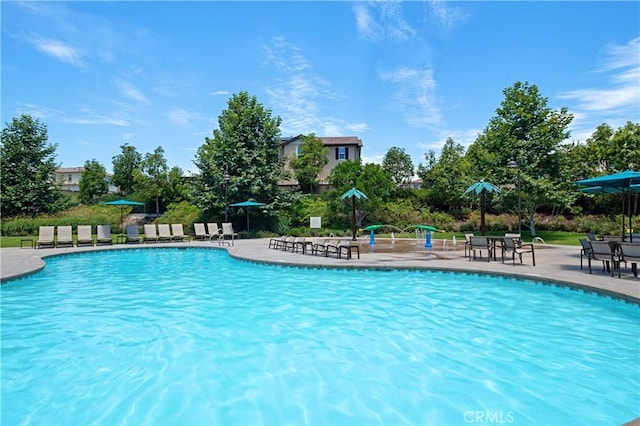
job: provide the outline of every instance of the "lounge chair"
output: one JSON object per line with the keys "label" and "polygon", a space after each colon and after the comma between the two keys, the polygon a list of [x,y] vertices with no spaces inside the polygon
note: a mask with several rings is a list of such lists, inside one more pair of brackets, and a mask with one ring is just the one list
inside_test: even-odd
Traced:
{"label": "lounge chair", "polygon": [[580,266],[582,270],[583,268],[583,258],[587,258],[590,262],[591,259],[593,259],[592,253],[592,249],[588,239],[580,239],[581,246],[581,250],[580,255],[581,255],[580,262]]}
{"label": "lounge chair", "polygon": [[62,226],[58,226],[57,229],[56,247],[62,247],[66,246],[73,247],[74,245],[72,231],[72,226],[66,225]]}
{"label": "lounge chair", "polygon": [[619,243],[620,255],[620,260],[625,263],[631,263],[634,276],[638,276],[637,268],[637,264],[640,263],[640,244],[636,243]]}
{"label": "lounge chair", "polygon": [[110,245],[113,244],[110,225],[97,225],[97,232],[96,245],[106,244]]}
{"label": "lounge chair", "polygon": [[55,247],[54,234],[55,226],[39,226],[39,234],[38,239],[36,242],[36,248],[39,248],[43,246],[48,246]]}
{"label": "lounge chair", "polygon": [[595,234],[596,233],[588,232],[586,233],[588,241],[596,241],[598,240]]}
{"label": "lounge chair", "polygon": [[465,241],[464,249],[465,251],[465,257],[469,257],[471,256],[470,245],[471,244],[470,239],[475,235],[472,233],[466,233],[465,235],[464,233]]}
{"label": "lounge chair", "polygon": [[170,242],[173,240],[171,232],[171,229],[169,224],[159,224],[157,225],[158,235],[158,242]]}
{"label": "lounge chair", "polygon": [[205,224],[203,223],[193,223],[195,235],[194,239],[197,240],[202,240],[209,239],[210,235],[207,232],[205,228]]}
{"label": "lounge chair", "polygon": [[268,247],[272,249],[276,249],[280,248],[280,244],[282,244],[283,240],[287,238],[286,236],[280,236],[282,237],[271,238],[269,242],[269,246]]}
{"label": "lounge chair", "polygon": [[517,233],[505,233],[504,237],[506,238],[510,238],[514,239],[517,246],[519,247],[522,243],[521,234]]}
{"label": "lounge chair", "polygon": [[504,238],[503,242],[502,251],[502,259],[504,263],[504,254],[510,252],[512,255],[512,261],[515,266],[515,255],[519,255],[520,263],[523,263],[522,256],[525,253],[531,253],[533,266],[535,266],[535,254],[534,247],[533,243],[525,244],[520,243],[518,246],[518,240],[515,238]]}
{"label": "lounge chair", "polygon": [[[619,265],[620,258],[609,241],[589,241],[592,251],[592,259],[602,261],[603,265],[603,273],[605,270],[610,271],[612,277],[617,266],[620,276]],[[592,274],[591,263],[591,259],[589,259],[589,273]]]}
{"label": "lounge chair", "polygon": [[77,228],[77,246],[89,245],[92,246],[94,245],[94,238],[93,240],[91,225],[79,225]]}
{"label": "lounge chair", "polygon": [[189,236],[184,233],[184,228],[182,224],[171,224],[171,229],[172,237],[173,241],[183,242],[184,241],[190,241]]}
{"label": "lounge chair", "polygon": [[237,238],[238,238],[239,234],[234,231],[233,228],[232,223],[223,223],[222,226],[222,231],[221,238],[225,239],[230,236],[232,241]]}
{"label": "lounge chair", "polygon": [[159,236],[158,236],[156,224],[145,224],[144,227],[144,237],[143,239],[145,243],[149,241],[152,241],[157,243],[159,240]]}
{"label": "lounge chair", "polygon": [[476,251],[478,252],[481,259],[482,259],[482,251],[485,250],[487,251],[487,261],[490,261],[491,255],[491,248],[489,240],[486,236],[471,236],[469,244],[469,258],[471,261],[471,254],[473,254],[474,261],[476,257]]}
{"label": "lounge chair", "polygon": [[125,242],[128,243],[140,243],[142,242],[142,238],[140,234],[139,233],[139,228],[137,224],[128,224],[126,227],[126,238]]}
{"label": "lounge chair", "polygon": [[207,229],[209,237],[211,240],[220,238],[222,234],[222,229],[219,228],[217,223],[207,223]]}

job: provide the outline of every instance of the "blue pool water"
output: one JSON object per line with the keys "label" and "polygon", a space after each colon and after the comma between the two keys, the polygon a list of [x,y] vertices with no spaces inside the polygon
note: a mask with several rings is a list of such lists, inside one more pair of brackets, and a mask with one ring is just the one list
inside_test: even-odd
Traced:
{"label": "blue pool water", "polygon": [[278,424],[349,425],[378,424],[622,424],[640,415],[640,383],[639,306],[563,288],[503,278],[441,272],[304,269],[239,262],[219,250],[154,248],[78,254],[49,258],[45,270],[1,286],[2,313],[1,424],[26,424],[241,425]]}

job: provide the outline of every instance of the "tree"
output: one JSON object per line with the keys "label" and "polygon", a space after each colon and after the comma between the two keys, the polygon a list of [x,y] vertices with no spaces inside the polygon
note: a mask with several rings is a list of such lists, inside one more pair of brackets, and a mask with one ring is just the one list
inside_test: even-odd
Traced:
{"label": "tree", "polygon": [[66,201],[54,176],[57,165],[55,161],[55,155],[56,145],[48,143],[47,128],[44,124],[28,115],[22,115],[18,118],[14,118],[2,131],[0,150],[0,162],[2,173],[2,177],[0,185],[1,199],[1,213],[3,217],[23,214],[33,216],[42,213],[50,213],[58,211],[65,207]]}
{"label": "tree", "polygon": [[297,157],[290,160],[289,164],[293,169],[300,186],[303,191],[314,192],[314,188],[317,183],[317,176],[328,162],[329,149],[325,147],[321,139],[316,137],[313,133],[307,136],[301,136],[302,143],[299,147],[299,152]]}
{"label": "tree", "polygon": [[112,158],[113,168],[113,175],[112,180],[113,184],[119,188],[121,194],[126,195],[132,192],[134,184],[134,171],[139,168],[142,160],[142,155],[138,153],[135,147],[124,143],[126,144],[120,146],[122,153]]}
{"label": "tree", "polygon": [[[534,213],[538,207],[549,202],[555,192],[565,190],[566,178],[560,175],[561,142],[568,138],[570,133],[567,129],[573,118],[565,107],[557,111],[547,107],[547,99],[541,96],[536,86],[518,82],[504,90],[505,98],[484,131],[469,149],[470,157],[479,169],[488,171],[495,176],[497,184],[514,183],[516,172],[505,167],[510,160],[516,160],[521,178],[521,195],[524,208],[523,214],[533,236],[535,236]],[[509,197],[514,206],[515,188]]]}
{"label": "tree", "polygon": [[414,174],[414,166],[410,156],[403,148],[393,147],[388,150],[383,159],[382,168],[388,172],[396,186],[405,186],[410,182]]}
{"label": "tree", "polygon": [[140,168],[134,170],[134,191],[147,201],[154,200],[155,206],[156,214],[160,214],[160,198],[166,190],[168,186],[168,168],[163,148],[159,146],[155,149],[153,153],[147,153],[140,164]]}
{"label": "tree", "polygon": [[[213,138],[205,137],[205,142],[198,150],[194,164],[201,170],[197,183],[195,197],[198,206],[208,212],[216,211],[223,212],[226,200],[230,203],[252,199],[269,204],[274,202],[279,196],[278,182],[282,173],[282,163],[279,157],[281,117],[272,117],[271,111],[258,102],[256,97],[244,91],[234,95],[229,99],[227,109],[222,112],[218,120],[218,129],[213,130]],[[225,183],[224,176],[226,172],[231,178]]]}
{"label": "tree", "polygon": [[106,172],[105,167],[96,160],[94,159],[85,162],[84,169],[81,174],[79,185],[79,196],[82,203],[91,204],[95,197],[108,193],[108,184],[106,180]]}

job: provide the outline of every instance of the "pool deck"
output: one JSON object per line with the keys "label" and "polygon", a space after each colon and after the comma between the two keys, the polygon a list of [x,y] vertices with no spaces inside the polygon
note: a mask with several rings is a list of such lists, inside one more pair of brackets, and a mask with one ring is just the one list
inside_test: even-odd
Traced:
{"label": "pool deck", "polygon": [[[0,248],[0,280],[4,281],[31,273],[44,267],[46,256],[101,250],[117,250],[137,248],[178,247],[202,247],[227,249],[231,256],[243,260],[293,266],[353,268],[404,269],[442,270],[492,274],[517,277],[564,285],[615,297],[640,304],[640,277],[634,277],[630,267],[622,265],[621,278],[602,271],[602,262],[592,262],[592,274],[589,273],[585,258],[584,269],[580,269],[580,247],[568,246],[535,244],[536,267],[532,266],[530,254],[523,254],[523,264],[513,264],[510,258],[503,263],[499,255],[497,261],[482,259],[470,260],[464,255],[464,243],[458,243],[454,250],[442,250],[442,241],[434,241],[432,250],[427,251],[422,247],[402,252],[369,252],[363,248],[359,260],[356,255],[351,259],[319,256],[271,249],[268,238],[235,240],[233,246],[222,246],[215,242],[199,241],[153,244],[121,244],[102,246],[33,249],[29,248]],[[360,240],[362,246],[369,243]]]}

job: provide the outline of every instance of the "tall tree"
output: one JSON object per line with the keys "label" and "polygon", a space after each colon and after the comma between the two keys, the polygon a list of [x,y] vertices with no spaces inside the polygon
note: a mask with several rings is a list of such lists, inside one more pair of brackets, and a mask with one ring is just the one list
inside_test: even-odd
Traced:
{"label": "tall tree", "polygon": [[303,191],[314,192],[314,188],[317,184],[317,176],[328,162],[329,149],[325,147],[321,139],[317,137],[313,133],[309,135],[301,137],[302,142],[299,148],[298,156],[291,159],[289,163],[294,171],[300,187]]}
{"label": "tall tree", "polygon": [[56,145],[48,143],[47,128],[44,124],[28,115],[22,115],[18,118],[14,118],[3,128],[0,149],[0,163],[3,177],[0,181],[1,203],[1,216],[26,215],[34,216],[40,213],[49,213],[58,211],[64,208],[66,201],[54,176],[57,165],[55,161],[55,155]]}
{"label": "tall tree", "polygon": [[151,201],[155,201],[155,206],[156,214],[160,214],[160,199],[168,187],[168,175],[169,169],[164,154],[163,148],[159,146],[155,149],[153,153],[148,153],[144,156],[139,169],[134,170],[134,189],[135,193],[141,195],[144,200]]}
{"label": "tall tree", "polygon": [[108,184],[106,180],[106,172],[105,167],[96,160],[92,159],[85,162],[84,169],[81,174],[79,185],[79,196],[82,203],[89,204],[93,203],[95,197],[108,193]]}
{"label": "tall tree", "polygon": [[[541,96],[537,87],[528,83],[517,82],[504,90],[505,98],[485,129],[474,143],[475,147],[468,149],[474,156],[474,164],[480,163],[479,167],[485,170],[490,170],[497,176],[498,184],[515,183],[517,173],[505,167],[510,160],[516,160],[521,180],[520,194],[523,206],[524,225],[529,227],[535,237],[534,213],[538,207],[549,202],[555,192],[564,190],[565,178],[560,175],[561,148],[560,144],[569,137],[568,127],[574,117],[564,107],[557,111],[549,108],[547,98]],[[510,199],[514,202],[516,191],[514,190]]]}
{"label": "tall tree", "polygon": [[122,153],[112,158],[113,170],[113,176],[112,180],[113,184],[119,188],[121,194],[126,195],[132,192],[135,181],[134,180],[134,171],[138,169],[142,161],[142,155],[138,153],[135,147],[124,143],[126,144],[120,146]]}
{"label": "tall tree", "polygon": [[393,147],[388,150],[383,159],[382,168],[390,174],[392,180],[396,186],[405,186],[410,182],[414,174],[414,165],[409,154],[406,153],[404,149],[397,147]]}
{"label": "tall tree", "polygon": [[[220,115],[218,121],[219,128],[213,131],[213,138],[205,137],[205,143],[199,148],[194,162],[200,171],[196,193],[197,204],[206,211],[224,212],[226,200],[230,203],[242,201],[252,198],[263,203],[271,203],[277,198],[279,191],[277,184],[282,173],[282,163],[279,157],[281,117],[272,117],[272,112],[259,103],[256,97],[243,91],[229,98],[227,108]],[[226,172],[229,177],[228,183],[224,178]]]}

